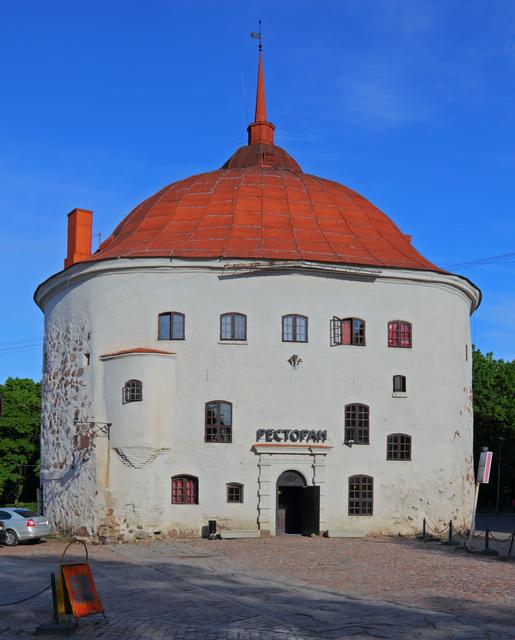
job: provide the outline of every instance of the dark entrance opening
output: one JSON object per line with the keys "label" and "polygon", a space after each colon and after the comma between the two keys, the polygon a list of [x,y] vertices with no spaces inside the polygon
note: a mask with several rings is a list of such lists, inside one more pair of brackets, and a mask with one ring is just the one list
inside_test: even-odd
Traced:
{"label": "dark entrance opening", "polygon": [[304,535],[319,534],[319,486],[306,486],[306,479],[297,471],[289,470],[282,473],[277,482],[277,516],[276,531],[277,535],[294,534],[300,534]]}

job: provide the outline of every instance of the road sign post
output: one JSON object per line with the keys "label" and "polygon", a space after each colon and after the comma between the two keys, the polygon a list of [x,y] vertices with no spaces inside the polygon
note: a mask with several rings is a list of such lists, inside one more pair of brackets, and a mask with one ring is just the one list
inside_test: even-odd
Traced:
{"label": "road sign post", "polygon": [[487,484],[489,480],[492,462],[492,453],[485,449],[481,452],[478,467],[476,478],[475,491],[472,515],[470,529],[468,544],[469,548],[473,538],[475,527],[475,521],[477,506],[480,484]]}

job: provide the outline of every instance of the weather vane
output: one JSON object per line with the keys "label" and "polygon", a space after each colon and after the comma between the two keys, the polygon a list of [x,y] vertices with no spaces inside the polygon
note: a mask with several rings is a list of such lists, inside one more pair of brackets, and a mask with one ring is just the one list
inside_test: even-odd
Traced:
{"label": "weather vane", "polygon": [[259,50],[261,53],[262,49],[262,43],[261,24],[261,20],[259,20],[259,28],[258,32],[251,32],[250,34],[251,38],[260,40],[259,41]]}

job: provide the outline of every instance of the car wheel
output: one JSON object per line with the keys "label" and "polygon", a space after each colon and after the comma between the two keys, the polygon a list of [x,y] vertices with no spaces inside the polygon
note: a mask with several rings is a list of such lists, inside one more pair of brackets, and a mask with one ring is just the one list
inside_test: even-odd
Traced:
{"label": "car wheel", "polygon": [[15,531],[9,529],[6,531],[5,544],[7,546],[15,546],[18,544],[19,540],[17,535]]}

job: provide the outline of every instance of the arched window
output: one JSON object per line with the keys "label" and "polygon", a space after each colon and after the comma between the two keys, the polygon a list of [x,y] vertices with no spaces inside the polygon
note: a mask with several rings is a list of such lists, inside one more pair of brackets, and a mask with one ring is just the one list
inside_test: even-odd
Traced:
{"label": "arched window", "polygon": [[410,322],[398,320],[388,322],[388,347],[412,348],[412,326]]}
{"label": "arched window", "polygon": [[396,393],[405,393],[406,391],[406,377],[402,375],[394,375],[393,378],[393,392]]}
{"label": "arched window", "polygon": [[143,397],[142,390],[142,381],[133,379],[126,382],[123,388],[123,403],[137,402],[142,401]]}
{"label": "arched window", "polygon": [[349,515],[373,515],[373,478],[366,475],[354,475],[349,478],[348,511]]}
{"label": "arched window", "polygon": [[227,489],[227,503],[243,503],[244,499],[243,498],[243,485],[239,483],[229,483],[226,485]]}
{"label": "arched window", "polygon": [[239,313],[235,313],[231,312],[220,315],[220,340],[241,341],[246,341],[247,337],[247,320],[246,315]]}
{"label": "arched window", "polygon": [[407,461],[411,460],[411,436],[400,433],[392,434],[387,436],[387,453],[386,460],[402,460]]}
{"label": "arched window", "polygon": [[282,321],[282,342],[308,342],[308,318],[302,315],[293,314],[283,316]]}
{"label": "arched window", "polygon": [[210,401],[205,404],[205,442],[213,442],[228,443],[232,442],[232,403],[225,401]]}
{"label": "arched window", "polygon": [[353,444],[369,444],[369,407],[363,404],[355,403],[353,404],[345,405],[345,442]]}
{"label": "arched window", "polygon": [[185,318],[184,314],[177,312],[168,312],[159,314],[158,319],[158,340],[185,340]]}
{"label": "arched window", "polygon": [[198,504],[198,478],[193,476],[183,475],[181,476],[176,476],[172,477],[172,491],[171,500],[172,504]]}

